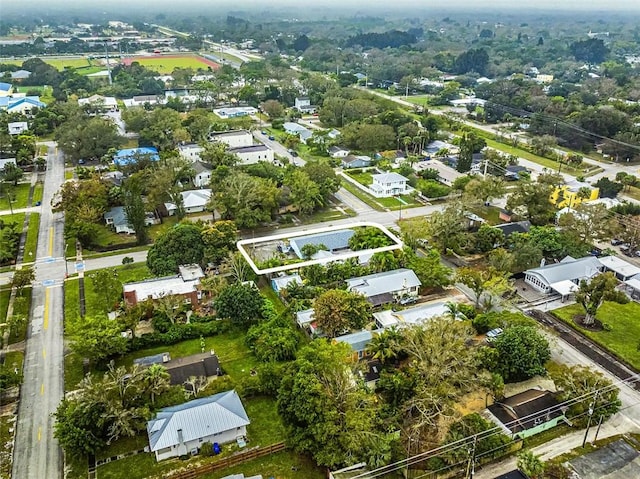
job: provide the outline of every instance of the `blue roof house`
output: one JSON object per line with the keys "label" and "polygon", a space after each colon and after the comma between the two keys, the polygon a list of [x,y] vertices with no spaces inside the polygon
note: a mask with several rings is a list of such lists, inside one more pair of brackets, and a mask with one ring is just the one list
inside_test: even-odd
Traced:
{"label": "blue roof house", "polygon": [[153,161],[157,161],[160,159],[158,154],[158,150],[153,147],[141,147],[137,148],[123,149],[117,152],[113,159],[114,164],[120,166],[127,165],[136,161],[141,157],[147,156]]}
{"label": "blue roof house", "polygon": [[157,461],[189,454],[199,449],[203,442],[222,444],[232,442],[246,435],[246,426],[251,423],[236,390],[231,390],[211,396],[198,399],[176,406],[164,408],[157,413],[156,417],[147,423],[147,428],[150,450],[155,453]]}
{"label": "blue roof house", "polygon": [[301,249],[306,245],[310,244],[316,246],[325,246],[330,253],[337,251],[349,249],[349,241],[355,233],[354,230],[348,229],[335,231],[304,236],[293,238],[289,241],[291,248],[300,259],[306,259],[306,258]]}
{"label": "blue roof house", "polygon": [[12,89],[12,85],[9,83],[4,82],[0,82],[0,95],[8,95],[11,93]]}

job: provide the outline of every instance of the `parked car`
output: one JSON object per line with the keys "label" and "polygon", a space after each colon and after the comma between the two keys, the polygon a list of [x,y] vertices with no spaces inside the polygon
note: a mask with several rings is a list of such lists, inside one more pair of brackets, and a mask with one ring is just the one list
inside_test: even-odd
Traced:
{"label": "parked car", "polygon": [[288,150],[288,151],[291,156],[296,157],[298,156],[298,154],[295,150],[291,149]]}
{"label": "parked car", "polygon": [[623,244],[623,241],[617,238],[613,238],[611,241],[611,245],[613,246],[617,246]]}
{"label": "parked car", "polygon": [[486,339],[488,343],[495,341],[495,339],[503,333],[503,329],[501,328],[496,328],[494,329],[489,331],[486,335]]}
{"label": "parked car", "polygon": [[417,298],[413,296],[408,296],[403,298],[402,298],[397,302],[401,305],[406,305],[413,304],[417,302]]}
{"label": "parked car", "polygon": [[620,245],[620,250],[624,252],[625,251],[629,250],[630,246],[629,244],[625,243],[624,243]]}
{"label": "parked car", "polygon": [[261,133],[263,135],[267,135],[267,132],[264,130],[262,130]]}
{"label": "parked car", "polygon": [[275,137],[273,136],[269,136],[268,139],[272,141],[275,141]]}

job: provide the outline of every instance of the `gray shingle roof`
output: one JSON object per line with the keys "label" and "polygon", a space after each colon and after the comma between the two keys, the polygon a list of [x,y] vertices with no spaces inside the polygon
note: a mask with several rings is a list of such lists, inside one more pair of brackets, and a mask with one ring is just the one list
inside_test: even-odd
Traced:
{"label": "gray shingle roof", "polygon": [[155,451],[179,444],[178,430],[182,430],[184,442],[206,437],[229,430],[248,425],[250,422],[236,390],[231,390],[208,397],[198,399],[176,406],[161,409],[155,419],[148,422],[147,429],[151,451]]}

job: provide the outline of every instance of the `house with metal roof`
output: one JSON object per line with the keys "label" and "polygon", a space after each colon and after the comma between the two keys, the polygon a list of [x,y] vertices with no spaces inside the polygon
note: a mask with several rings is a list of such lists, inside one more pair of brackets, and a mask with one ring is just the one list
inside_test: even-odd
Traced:
{"label": "house with metal roof", "polygon": [[[106,224],[112,227],[116,233],[135,234],[135,231],[127,219],[124,207],[120,206],[117,207],[113,207],[103,215]],[[151,212],[146,212],[145,225],[150,226],[159,223],[159,219]]]}
{"label": "house with metal roof", "polygon": [[576,259],[568,256],[559,263],[546,265],[525,271],[525,277],[524,281],[538,291],[545,293],[557,293],[564,297],[569,295],[577,290],[580,280],[587,280],[601,273],[603,269],[602,263],[596,258],[592,256]]}
{"label": "house with metal roof", "polygon": [[293,238],[288,242],[291,248],[298,258],[303,259],[307,259],[302,251],[303,247],[309,244],[318,247],[324,247],[328,252],[333,253],[349,249],[349,241],[356,232],[351,229],[340,230]]}
{"label": "house with metal roof", "polygon": [[[342,157],[341,164],[342,168],[362,168],[371,166],[373,161],[371,157],[364,155],[354,155],[348,154]],[[329,153],[334,158],[338,158],[341,156],[334,156],[339,153]]]}
{"label": "house with metal roof", "polygon": [[46,108],[46,104],[41,101],[38,96],[0,96],[0,109],[7,111],[9,113],[18,113],[28,115],[32,113],[34,109]]}
{"label": "house with metal roof", "polygon": [[305,127],[297,123],[291,122],[285,122],[283,125],[285,132],[289,134],[298,136],[304,144],[312,135],[311,131]]}
{"label": "house with metal roof", "polygon": [[338,146],[331,146],[327,151],[330,157],[333,158],[344,158],[348,156],[350,152],[350,150],[346,148]]}
{"label": "house with metal roof", "polygon": [[373,183],[368,187],[374,196],[379,197],[388,197],[407,194],[411,189],[408,185],[408,179],[400,174],[393,172],[387,172],[383,173],[372,175],[372,179]]}
{"label": "house with metal roof", "polygon": [[150,450],[155,453],[157,461],[189,454],[199,449],[203,442],[223,444],[235,441],[239,438],[246,436],[246,427],[251,423],[236,390],[231,390],[211,396],[194,400],[180,405],[161,409],[153,419],[147,423],[147,430]]}
{"label": "house with metal roof", "polygon": [[20,81],[28,78],[31,76],[32,72],[22,69],[16,71],[11,73],[11,79]]}
{"label": "house with metal roof", "polygon": [[522,439],[552,428],[563,422],[568,422],[565,416],[566,407],[561,404],[550,391],[530,389],[519,394],[504,399],[488,407],[487,411],[494,421],[498,425],[510,436]]}
{"label": "house with metal roof", "polygon": [[115,97],[111,97],[99,95],[96,94],[86,98],[82,98],[78,99],[78,105],[88,108],[92,111],[107,112],[116,112],[118,109],[118,105],[117,101]]}
{"label": "house with metal roof", "polygon": [[598,259],[606,271],[613,272],[617,279],[624,282],[640,275],[640,268],[616,256],[606,256],[598,258]]}
{"label": "house with metal roof", "polygon": [[303,283],[302,278],[298,273],[284,276],[278,276],[271,279],[271,284],[272,288],[275,292],[279,294],[284,289],[285,289],[291,285],[302,285]]}
{"label": "house with metal roof", "polygon": [[11,135],[16,135],[21,134],[28,130],[29,127],[27,122],[25,121],[20,121],[18,122],[9,122],[7,125],[8,133]]}
{"label": "house with metal roof", "polygon": [[373,306],[378,306],[394,302],[410,297],[417,297],[421,283],[414,271],[406,268],[399,269],[345,280],[349,291],[354,291],[364,295]]}
{"label": "house with metal roof", "polygon": [[379,328],[400,327],[418,325],[426,322],[433,318],[443,316],[448,314],[449,310],[446,302],[442,301],[426,304],[422,304],[398,311],[392,310],[385,310],[373,313],[374,320]]}
{"label": "house with metal roof", "polygon": [[[204,212],[211,197],[212,191],[211,189],[198,189],[196,190],[187,190],[180,193],[182,197],[183,206],[185,213],[195,213]],[[168,215],[171,216],[175,214],[177,210],[177,206],[175,204],[167,202],[164,205]]]}
{"label": "house with metal roof", "polygon": [[237,155],[241,164],[246,165],[254,164],[263,161],[273,163],[274,159],[274,153],[272,149],[265,145],[261,144],[257,144],[255,145],[245,146],[228,149],[229,153]]}
{"label": "house with metal roof", "polygon": [[113,161],[117,166],[121,166],[136,162],[141,158],[148,158],[153,161],[159,161],[160,157],[159,158],[158,150],[154,147],[137,147],[139,148],[120,149],[114,156]]}
{"label": "house with metal roof", "polygon": [[9,83],[4,82],[0,82],[0,97],[5,97],[11,95],[11,94],[13,90],[13,86]]}
{"label": "house with metal roof", "polygon": [[145,368],[155,364],[160,364],[169,372],[170,385],[184,385],[190,391],[189,385],[185,384],[191,377],[203,377],[209,379],[221,375],[221,371],[217,355],[211,349],[211,351],[178,358],[172,358],[168,352],[158,354],[134,359],[133,363]]}
{"label": "house with metal roof", "polygon": [[381,333],[383,330],[376,330],[374,331],[366,330],[359,331],[334,338],[336,342],[348,344],[351,348],[354,359],[361,359],[367,355],[367,347],[375,335]]}
{"label": "house with metal roof", "polygon": [[238,148],[253,145],[253,136],[251,132],[247,130],[229,130],[231,131],[211,132],[208,136],[208,140],[211,142],[218,142],[226,144],[230,148]]}

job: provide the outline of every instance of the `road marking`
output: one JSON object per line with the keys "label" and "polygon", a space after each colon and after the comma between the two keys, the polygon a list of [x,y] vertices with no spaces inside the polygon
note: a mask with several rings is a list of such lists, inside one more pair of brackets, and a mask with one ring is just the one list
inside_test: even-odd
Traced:
{"label": "road marking", "polygon": [[41,389],[40,394],[43,395],[44,395],[44,383],[41,384]]}
{"label": "road marking", "polygon": [[38,441],[42,440],[41,439],[42,432],[41,429],[41,425],[38,429]]}
{"label": "road marking", "polygon": [[53,247],[54,231],[53,227],[50,227],[49,232],[49,255],[50,257],[53,256]]}
{"label": "road marking", "polygon": [[48,327],[49,313],[49,288],[45,288],[45,295],[44,312],[43,317],[44,315],[44,327],[45,331]]}
{"label": "road marking", "polygon": [[43,348],[42,354],[44,359],[46,359],[46,350]]}

